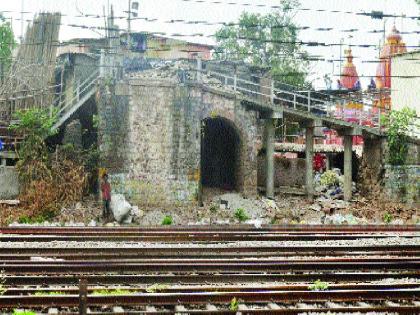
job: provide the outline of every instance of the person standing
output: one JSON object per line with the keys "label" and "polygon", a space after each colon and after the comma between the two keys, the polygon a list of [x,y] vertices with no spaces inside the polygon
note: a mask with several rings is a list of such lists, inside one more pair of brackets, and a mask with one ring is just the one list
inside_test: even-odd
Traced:
{"label": "person standing", "polygon": [[103,214],[103,219],[106,220],[110,219],[111,215],[110,203],[111,201],[111,186],[108,180],[108,175],[104,174],[102,178],[101,188],[103,204],[103,211],[102,216]]}

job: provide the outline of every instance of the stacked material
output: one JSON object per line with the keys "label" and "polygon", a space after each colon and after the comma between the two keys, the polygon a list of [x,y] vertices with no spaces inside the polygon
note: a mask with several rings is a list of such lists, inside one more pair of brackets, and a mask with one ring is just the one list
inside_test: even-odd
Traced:
{"label": "stacked material", "polygon": [[53,73],[54,74],[56,51],[58,45],[58,41],[61,18],[60,13],[41,13],[34,18],[33,23],[28,26],[23,42],[19,47],[17,55],[12,64],[3,84],[0,88],[0,121],[10,121],[15,111],[35,107],[49,107],[53,101],[54,91],[53,87],[54,83]]}

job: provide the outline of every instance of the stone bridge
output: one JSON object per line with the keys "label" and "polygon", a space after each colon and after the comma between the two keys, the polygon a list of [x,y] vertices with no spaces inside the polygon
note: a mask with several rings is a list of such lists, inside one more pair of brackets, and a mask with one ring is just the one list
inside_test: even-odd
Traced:
{"label": "stone bridge", "polygon": [[[352,175],[352,137],[358,135],[369,136],[382,134],[378,118],[375,123],[366,124],[366,117],[360,117],[358,121],[348,122],[338,115],[337,103],[329,99],[321,99],[310,95],[311,91],[301,92],[292,92],[276,89],[270,79],[266,85],[245,80],[238,77],[210,71],[194,71],[164,68],[164,70],[154,69],[135,73],[114,84],[105,84],[103,80],[97,98],[100,118],[99,133],[100,150],[102,154],[102,165],[109,170],[114,189],[128,196],[133,202],[147,206],[183,205],[190,202],[201,202],[206,189],[237,190],[249,196],[257,195],[257,155],[266,154],[266,193],[271,199],[274,195],[274,146],[275,120],[283,117],[299,122],[306,130],[306,190],[309,197],[313,197],[313,146],[316,129],[325,126],[335,129],[344,137],[344,191],[346,200],[351,199]],[[371,116],[369,122],[376,121]]]}
{"label": "stone bridge", "polygon": [[266,194],[270,198],[274,197],[274,148],[275,120],[282,118],[297,122],[305,129],[306,139],[305,149],[306,181],[306,191],[309,197],[313,197],[313,173],[314,135],[324,126],[336,130],[344,139],[344,196],[346,200],[351,199],[352,183],[352,136],[363,136],[367,139],[383,135],[380,120],[381,111],[368,107],[351,120],[344,119],[346,101],[313,91],[297,91],[297,88],[276,83],[264,74],[243,73],[209,65],[202,66],[199,60],[195,69],[181,64],[165,65],[157,68],[125,74],[103,70],[120,68],[100,65],[98,60],[79,54],[72,56],[75,65],[70,72],[61,75],[65,90],[60,94],[56,106],[60,117],[54,128],[61,128],[77,116],[82,121],[82,128],[92,119],[83,116],[94,114],[96,106],[99,118],[98,139],[102,166],[108,170],[115,190],[126,195],[133,203],[149,207],[179,205],[203,201],[203,193],[213,189],[238,191],[249,197],[257,194],[258,155],[265,154]]}

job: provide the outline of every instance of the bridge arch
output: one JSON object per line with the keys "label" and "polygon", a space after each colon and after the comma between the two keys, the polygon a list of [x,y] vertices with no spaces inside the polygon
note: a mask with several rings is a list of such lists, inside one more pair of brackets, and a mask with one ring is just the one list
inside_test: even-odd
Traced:
{"label": "bridge arch", "polygon": [[242,152],[242,147],[243,141],[240,130],[236,126],[234,122],[226,118],[219,116],[202,119],[201,130],[201,184],[203,188],[217,188],[228,191],[241,191],[243,187]]}

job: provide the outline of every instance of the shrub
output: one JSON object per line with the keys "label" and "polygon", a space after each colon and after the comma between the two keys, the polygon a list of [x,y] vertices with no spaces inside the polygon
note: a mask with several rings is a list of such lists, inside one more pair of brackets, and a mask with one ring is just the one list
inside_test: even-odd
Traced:
{"label": "shrub", "polygon": [[244,209],[240,208],[237,208],[234,214],[235,218],[239,220],[239,222],[243,222],[249,220],[250,218],[247,213],[246,213]]}
{"label": "shrub", "polygon": [[161,225],[171,225],[173,224],[173,220],[172,216],[168,215],[166,215],[163,219]]}
{"label": "shrub", "polygon": [[44,140],[57,132],[52,127],[56,120],[56,115],[50,115],[49,111],[44,109],[31,109],[23,111],[19,111],[14,115],[19,123],[9,126],[11,130],[25,137],[20,146],[18,152],[19,161],[16,165],[22,190],[20,195],[21,207],[16,212],[21,223],[33,223],[52,219],[62,207],[69,206],[82,199],[87,187],[88,174],[84,165],[82,154],[69,145],[59,147],[52,153]]}

